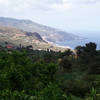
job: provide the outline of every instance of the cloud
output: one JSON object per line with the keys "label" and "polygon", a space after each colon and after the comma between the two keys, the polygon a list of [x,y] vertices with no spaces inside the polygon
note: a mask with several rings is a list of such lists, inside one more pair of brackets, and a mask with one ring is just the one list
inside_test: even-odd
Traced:
{"label": "cloud", "polygon": [[19,13],[17,12],[22,13],[29,13],[29,12],[33,13],[37,11],[37,13],[41,11],[42,12],[51,12],[58,11],[62,10],[60,11],[67,9],[69,9],[71,5],[68,3],[63,3],[62,0],[15,0],[17,1],[13,0],[0,0],[0,10],[1,8],[0,12],[5,13],[10,13],[8,12],[12,13],[10,12],[15,13]]}
{"label": "cloud", "polygon": [[78,4],[94,4],[98,2],[100,2],[100,0],[62,0],[63,3],[67,3]]}
{"label": "cloud", "polygon": [[[52,4],[48,6],[49,8],[50,10],[50,8],[54,10],[59,11],[63,11],[73,8],[76,4],[77,6],[80,5],[86,5],[91,4],[89,5],[94,4],[95,4],[99,2],[100,2],[100,0],[58,0],[60,2],[56,2],[58,1],[56,0],[52,1]],[[48,0],[48,1],[49,1],[50,0]],[[54,1],[55,1],[55,2],[54,3]],[[50,6],[51,6],[52,7],[50,7]]]}
{"label": "cloud", "polygon": [[60,10],[64,10],[68,9],[77,4],[94,4],[100,1],[100,0],[15,0],[17,1],[13,0],[0,0],[0,9],[2,9],[2,10],[7,12],[8,11],[13,11],[18,12],[31,10],[29,11],[37,11],[35,10],[45,11],[56,10],[56,12],[58,8],[58,12]]}
{"label": "cloud", "polygon": [[60,2],[56,2],[51,5],[50,5],[52,10],[60,11],[64,11],[69,9],[73,6],[72,5],[71,3],[67,2],[67,0],[60,0]]}
{"label": "cloud", "polygon": [[56,9],[61,10],[65,10],[71,8],[71,4],[65,3],[63,4],[54,4],[50,7],[52,8],[58,10]]}
{"label": "cloud", "polygon": [[63,11],[63,12],[70,9],[74,7],[74,5],[79,5],[83,4],[81,5],[91,4],[95,4],[100,1],[100,0],[15,0],[17,1],[13,0],[0,0],[0,10],[1,14],[6,14],[6,16],[9,12],[9,14],[13,13],[11,14],[16,14],[16,16],[19,12],[21,14],[26,13],[30,14],[35,12],[35,13],[50,12],[56,12]]}

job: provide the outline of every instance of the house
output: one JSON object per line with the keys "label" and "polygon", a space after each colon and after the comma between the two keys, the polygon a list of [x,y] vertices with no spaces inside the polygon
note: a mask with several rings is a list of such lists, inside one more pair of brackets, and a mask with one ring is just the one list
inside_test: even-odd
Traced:
{"label": "house", "polygon": [[11,45],[7,45],[6,49],[7,48],[8,49],[12,49],[15,48]]}

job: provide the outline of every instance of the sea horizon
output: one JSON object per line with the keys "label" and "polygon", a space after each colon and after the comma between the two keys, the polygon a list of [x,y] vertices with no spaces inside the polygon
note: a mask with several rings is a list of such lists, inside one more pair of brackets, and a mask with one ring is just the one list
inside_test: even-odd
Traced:
{"label": "sea horizon", "polygon": [[[78,32],[80,33],[79,36],[82,37],[83,37],[83,39],[75,40],[67,41],[69,40],[67,40],[63,42],[57,42],[55,43],[61,46],[68,47],[69,47],[73,49],[75,49],[75,47],[79,46],[83,46],[87,43],[92,42],[97,44],[97,49],[100,49],[100,33],[99,35],[100,32],[96,32],[98,31],[94,32]],[[77,33],[77,35],[78,35],[78,34]]]}

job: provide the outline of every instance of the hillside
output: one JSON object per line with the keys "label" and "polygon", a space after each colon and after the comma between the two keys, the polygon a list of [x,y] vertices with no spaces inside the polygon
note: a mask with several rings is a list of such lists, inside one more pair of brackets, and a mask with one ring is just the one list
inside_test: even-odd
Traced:
{"label": "hillside", "polygon": [[50,49],[56,51],[62,50],[61,51],[66,49],[64,48],[58,47],[53,45],[49,43],[44,40],[43,39],[37,32],[28,32],[21,30],[15,28],[9,27],[0,26],[0,43],[3,44],[6,42],[8,42],[16,46],[20,46],[18,45],[22,44],[22,46],[27,46],[32,45],[33,47],[33,49],[40,49],[45,50]]}
{"label": "hillside", "polygon": [[69,40],[73,40],[80,39],[80,37],[70,33],[62,31],[62,30],[57,29],[42,25],[34,22],[30,20],[20,20],[11,18],[1,17],[0,18],[0,25],[3,26],[8,26],[18,28],[28,32],[33,32],[31,33],[35,32],[39,33],[42,37],[43,38],[48,41],[56,43],[57,42],[59,42]]}
{"label": "hillside", "polygon": [[23,52],[23,48],[13,50],[9,52],[9,50],[1,49],[0,50],[0,100],[100,100],[100,50],[96,50],[96,44],[92,42],[85,44],[85,46],[78,46],[76,49],[77,53],[76,51],[77,56],[73,54],[69,49],[65,52],[56,52],[48,51],[30,50],[26,48],[25,47]]}

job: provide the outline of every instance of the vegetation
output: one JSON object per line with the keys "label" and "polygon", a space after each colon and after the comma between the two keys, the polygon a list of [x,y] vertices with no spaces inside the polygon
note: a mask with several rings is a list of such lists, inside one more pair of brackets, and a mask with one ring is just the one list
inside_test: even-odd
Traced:
{"label": "vegetation", "polygon": [[46,51],[41,50],[41,51],[29,49],[30,48],[22,48],[13,50],[1,49],[0,47],[0,100],[100,100],[100,51],[96,49],[96,44],[91,42],[92,43],[89,43],[84,46],[79,46],[75,48],[76,53],[74,53],[70,50],[68,50],[62,53],[63,52],[56,52],[48,50]]}

